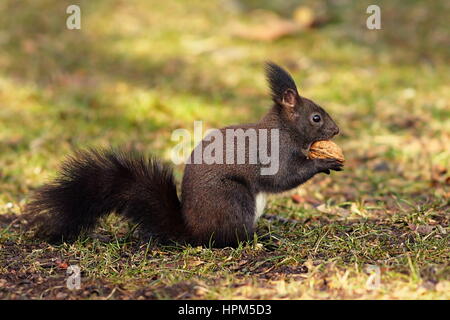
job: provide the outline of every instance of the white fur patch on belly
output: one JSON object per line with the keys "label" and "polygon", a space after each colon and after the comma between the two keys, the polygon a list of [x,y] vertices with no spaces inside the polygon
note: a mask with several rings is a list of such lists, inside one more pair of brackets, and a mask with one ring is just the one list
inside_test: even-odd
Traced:
{"label": "white fur patch on belly", "polygon": [[265,193],[258,193],[255,198],[255,209],[254,222],[256,223],[260,216],[263,214],[265,206],[266,206],[267,198],[267,194]]}

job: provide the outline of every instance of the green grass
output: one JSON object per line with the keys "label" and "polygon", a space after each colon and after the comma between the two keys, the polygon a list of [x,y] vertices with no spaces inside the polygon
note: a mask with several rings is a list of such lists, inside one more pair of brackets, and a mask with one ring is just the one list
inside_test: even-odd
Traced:
{"label": "green grass", "polygon": [[[67,1],[43,0],[20,4],[15,1],[4,0],[0,4],[0,164],[0,298],[12,299],[29,298],[144,298],[234,299],[239,298],[272,299],[327,298],[346,299],[450,299],[449,245],[450,191],[450,73],[447,22],[450,6],[445,2],[377,1],[382,10],[382,31],[370,31],[365,28],[365,8],[374,1],[301,2],[331,18],[328,24],[271,42],[262,42],[237,38],[232,31],[236,24],[252,24],[256,8],[274,10],[283,17],[290,18],[296,1],[222,1],[94,1],[79,1],[82,11],[82,31],[69,31],[65,27]],[[297,80],[300,92],[323,106],[339,124],[342,134],[335,140],[343,149],[347,160],[344,172],[320,176],[295,190],[304,200],[297,205],[288,194],[273,196],[266,209],[266,216],[278,215],[298,223],[275,222],[262,218],[260,227],[270,230],[277,243],[257,239],[236,249],[215,249],[143,244],[130,234],[133,227],[113,216],[104,221],[90,238],[56,247],[30,239],[21,211],[33,190],[53,177],[62,159],[76,148],[108,146],[125,146],[169,160],[172,130],[179,128],[193,129],[193,120],[203,120],[208,127],[222,127],[234,123],[255,121],[271,106],[263,74],[264,60],[272,60],[288,68]],[[66,289],[66,265],[77,264],[82,268],[82,290],[72,292]],[[368,265],[380,267],[381,281],[379,288],[368,287]],[[176,168],[177,180],[182,178],[182,166]]]}

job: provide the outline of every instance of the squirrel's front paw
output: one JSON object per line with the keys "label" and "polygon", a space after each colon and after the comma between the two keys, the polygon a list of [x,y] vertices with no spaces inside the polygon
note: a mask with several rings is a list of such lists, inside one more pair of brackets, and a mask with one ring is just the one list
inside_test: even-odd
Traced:
{"label": "squirrel's front paw", "polygon": [[330,170],[338,171],[342,171],[343,169],[343,163],[335,159],[325,158],[327,159],[317,158],[315,159],[314,160],[315,166],[318,173],[323,173],[330,174]]}

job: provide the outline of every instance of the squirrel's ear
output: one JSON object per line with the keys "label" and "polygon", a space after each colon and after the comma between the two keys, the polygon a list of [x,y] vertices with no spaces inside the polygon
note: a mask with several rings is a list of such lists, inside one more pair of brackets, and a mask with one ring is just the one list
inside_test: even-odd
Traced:
{"label": "squirrel's ear", "polygon": [[267,80],[271,91],[272,100],[276,103],[286,106],[291,106],[295,105],[296,100],[298,96],[297,88],[293,79],[289,73],[277,65],[271,62],[267,62],[265,67],[266,75]]}
{"label": "squirrel's ear", "polygon": [[296,105],[297,96],[298,94],[291,89],[288,89],[283,93],[281,103],[284,107],[291,109]]}

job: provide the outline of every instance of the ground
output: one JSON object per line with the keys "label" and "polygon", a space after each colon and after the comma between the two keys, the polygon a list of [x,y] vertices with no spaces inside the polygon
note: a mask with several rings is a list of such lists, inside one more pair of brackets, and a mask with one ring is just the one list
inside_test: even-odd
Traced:
{"label": "ground", "polygon": [[[12,0],[0,2],[0,252],[0,299],[305,299],[450,299],[449,233],[450,205],[450,87],[448,2],[393,1],[302,1],[318,22],[282,37],[263,38],[279,19],[293,21],[292,11],[300,5],[295,1],[78,1],[82,11],[82,30],[65,29],[67,1],[42,0],[20,4]],[[238,248],[215,249],[175,245],[170,247],[140,242],[133,233],[133,226],[113,216],[103,221],[90,237],[56,247],[36,240],[26,230],[29,219],[22,211],[33,190],[54,176],[62,159],[76,148],[119,146],[170,160],[171,132],[178,128],[193,129],[193,120],[203,120],[208,128],[258,120],[270,106],[263,71],[264,60],[273,60],[291,71],[298,84],[300,93],[322,105],[340,125],[341,133],[334,141],[341,146],[347,159],[344,171],[318,176],[292,192],[272,197],[258,226],[271,232],[272,240],[254,239]],[[368,30],[365,26],[367,5],[377,3],[382,11],[382,30]],[[72,291],[66,287],[67,267],[75,264],[81,268],[81,289]],[[183,166],[175,166],[177,181],[181,179]],[[286,221],[269,219],[277,215]]]}

